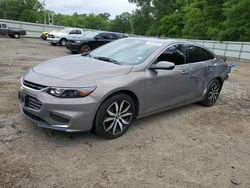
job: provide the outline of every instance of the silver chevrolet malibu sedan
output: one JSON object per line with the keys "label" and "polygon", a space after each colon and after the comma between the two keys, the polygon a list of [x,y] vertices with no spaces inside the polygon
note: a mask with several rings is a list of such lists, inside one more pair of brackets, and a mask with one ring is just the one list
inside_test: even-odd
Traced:
{"label": "silver chevrolet malibu sedan", "polygon": [[25,73],[21,79],[21,86],[19,91],[20,107],[23,114],[27,117],[36,122],[38,126],[46,128],[70,132],[88,131],[92,130],[98,135],[107,139],[111,139],[119,137],[127,131],[134,120],[145,116],[192,103],[200,102],[203,106],[211,106],[215,104],[222,88],[223,82],[227,75],[227,66],[222,59],[203,47],[186,41],[169,39],[139,38],[126,38],[105,45],[87,54],[62,57],[44,62],[31,68]]}

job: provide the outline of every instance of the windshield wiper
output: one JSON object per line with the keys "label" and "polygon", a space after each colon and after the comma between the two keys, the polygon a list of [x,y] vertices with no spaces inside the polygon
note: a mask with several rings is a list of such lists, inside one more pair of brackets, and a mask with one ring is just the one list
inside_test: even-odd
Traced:
{"label": "windshield wiper", "polygon": [[122,64],[118,62],[118,61],[111,58],[105,57],[92,57],[96,59],[105,61],[114,63],[115,64],[121,65]]}

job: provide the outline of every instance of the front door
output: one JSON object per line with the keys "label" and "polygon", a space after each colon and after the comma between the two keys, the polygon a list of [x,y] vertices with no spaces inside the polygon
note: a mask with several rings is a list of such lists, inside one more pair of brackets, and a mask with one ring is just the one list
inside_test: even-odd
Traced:
{"label": "front door", "polygon": [[146,108],[145,112],[150,112],[178,105],[185,102],[187,97],[188,90],[189,76],[189,67],[186,63],[185,56],[185,52],[182,45],[178,44],[170,47],[165,50],[157,59],[154,63],[157,63],[161,61],[168,61],[176,64],[175,68],[172,70],[146,70],[146,102]]}

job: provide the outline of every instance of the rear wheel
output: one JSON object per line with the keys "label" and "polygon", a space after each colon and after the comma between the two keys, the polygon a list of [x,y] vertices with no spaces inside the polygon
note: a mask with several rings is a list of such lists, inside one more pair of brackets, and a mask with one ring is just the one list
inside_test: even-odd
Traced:
{"label": "rear wheel", "polygon": [[221,84],[219,80],[217,79],[215,79],[211,81],[209,85],[204,99],[201,103],[203,105],[209,107],[214,105],[217,101],[218,100],[222,85]]}
{"label": "rear wheel", "polygon": [[13,37],[14,35],[14,38],[19,39],[20,38],[20,34],[18,33],[14,33]]}
{"label": "rear wheel", "polygon": [[66,46],[67,42],[67,39],[63,38],[64,39],[61,39],[59,43],[60,43],[61,46]]}
{"label": "rear wheel", "polygon": [[91,51],[91,49],[89,45],[87,44],[83,44],[85,45],[82,45],[80,50],[82,54],[83,53],[87,53]]}
{"label": "rear wheel", "polygon": [[119,137],[123,135],[129,128],[135,117],[135,104],[133,100],[130,96],[120,93],[122,94],[117,94],[111,97],[104,101],[97,113],[95,121],[94,130],[97,135],[104,138],[109,139],[114,139]]}

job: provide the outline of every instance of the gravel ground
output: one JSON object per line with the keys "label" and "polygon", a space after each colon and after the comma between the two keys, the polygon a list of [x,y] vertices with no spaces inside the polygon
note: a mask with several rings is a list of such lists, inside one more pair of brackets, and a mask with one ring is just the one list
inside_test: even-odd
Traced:
{"label": "gravel ground", "polygon": [[17,95],[18,85],[18,80],[27,68],[44,60],[59,56],[70,55],[68,51],[62,47],[52,46],[41,40],[22,38],[18,40],[6,38],[0,38],[0,177],[0,187],[93,187],[97,188],[106,187],[186,187],[193,188],[197,187],[226,188],[235,187],[250,188],[250,62],[229,61],[237,64],[224,86],[218,102],[214,107],[208,108],[195,104],[165,112],[136,121],[127,133],[121,138],[109,141],[100,139],[91,133],[68,134],[60,132],[56,132],[36,127],[34,123],[24,119],[19,112]]}

